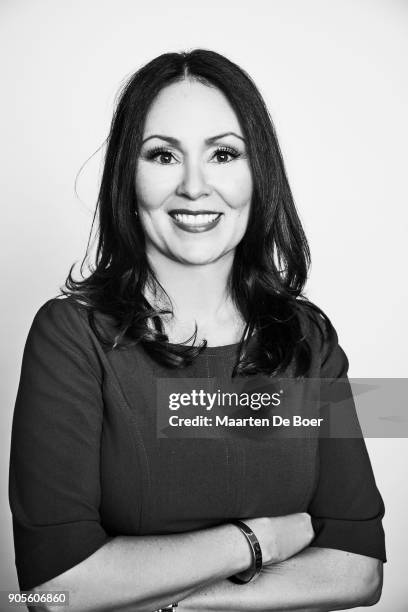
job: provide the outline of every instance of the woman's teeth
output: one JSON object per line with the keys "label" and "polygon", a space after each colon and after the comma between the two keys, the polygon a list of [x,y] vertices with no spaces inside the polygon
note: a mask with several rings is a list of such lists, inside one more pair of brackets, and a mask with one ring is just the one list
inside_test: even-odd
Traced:
{"label": "woman's teeth", "polygon": [[190,214],[184,214],[176,213],[172,216],[178,221],[184,224],[195,226],[193,225],[203,225],[214,222],[220,215],[222,213],[204,214],[200,214],[196,215]]}

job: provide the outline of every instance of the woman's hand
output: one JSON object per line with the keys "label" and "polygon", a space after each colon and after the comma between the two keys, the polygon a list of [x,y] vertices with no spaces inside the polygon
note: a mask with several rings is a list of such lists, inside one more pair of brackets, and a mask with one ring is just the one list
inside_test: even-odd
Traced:
{"label": "woman's hand", "polygon": [[242,519],[253,531],[257,537],[261,547],[263,560],[263,564],[266,565],[282,562],[296,554],[308,546],[314,538],[314,533],[310,515],[307,513],[296,513],[288,515],[275,517],[264,517],[249,519],[244,518]]}

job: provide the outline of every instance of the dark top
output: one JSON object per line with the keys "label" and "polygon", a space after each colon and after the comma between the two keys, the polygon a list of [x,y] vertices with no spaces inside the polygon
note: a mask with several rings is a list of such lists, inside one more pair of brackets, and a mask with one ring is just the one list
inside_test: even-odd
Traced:
{"label": "dark top", "polygon": [[[382,523],[384,505],[375,482],[364,440],[360,438],[262,439],[239,437],[212,439],[170,439],[157,437],[155,416],[156,378],[175,376],[174,371],[158,364],[138,345],[122,350],[109,350],[98,341],[90,326],[84,309],[68,298],[54,299],[45,303],[36,314],[27,338],[13,420],[10,465],[9,494],[13,523],[16,565],[20,589],[27,590],[53,578],[84,560],[114,536],[177,533],[214,526],[235,518],[282,515],[307,511],[312,515],[316,536],[311,546],[338,549],[386,560]],[[194,364],[176,375],[188,377],[230,376],[238,347],[234,345],[207,348]],[[325,353],[316,329],[311,376],[327,378],[347,377],[348,359],[337,341],[334,350]],[[99,325],[106,330],[113,330],[110,318],[98,314]],[[350,402],[354,403],[349,385]]]}

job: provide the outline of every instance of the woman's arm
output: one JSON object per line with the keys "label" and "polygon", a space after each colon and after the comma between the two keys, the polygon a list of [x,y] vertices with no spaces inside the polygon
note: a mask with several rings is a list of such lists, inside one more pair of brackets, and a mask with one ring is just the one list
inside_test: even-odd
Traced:
{"label": "woman's arm", "polygon": [[180,612],[195,612],[201,610],[212,612],[232,611],[237,612],[298,612],[321,612],[373,605],[380,599],[382,585],[382,562],[373,558],[333,549],[307,548],[295,556],[283,562],[265,567],[258,579],[245,585],[237,585],[228,580],[222,580],[200,589],[179,602]]}
{"label": "woman's arm", "polygon": [[[111,539],[86,559],[58,576],[34,588],[34,592],[49,590],[68,591],[70,612],[107,610],[137,612],[148,612],[184,598],[199,588],[219,581],[251,567],[252,553],[245,537],[235,525],[224,524],[218,526],[186,533],[155,536],[120,536]],[[246,519],[246,523],[256,534],[260,543],[265,564],[279,563],[303,549],[311,542],[313,535],[310,517],[306,512],[279,517],[262,517]],[[54,609],[46,606],[42,610]]]}
{"label": "woman's arm", "polygon": [[[246,539],[238,528],[231,524],[223,524],[212,528],[174,535],[120,536],[111,539],[83,561],[66,571],[34,588],[34,592],[49,590],[69,591],[70,612],[83,611],[113,610],[150,612],[155,609],[184,598],[196,590],[247,569],[251,565],[252,554]],[[305,548],[311,542],[313,531],[309,514],[299,513],[281,517],[263,517],[246,519],[246,523],[258,536],[265,564],[278,563]],[[53,608],[44,606],[43,611]]]}
{"label": "woman's arm", "polygon": [[[82,562],[49,581],[33,589],[33,592],[48,590],[69,591],[69,612],[107,610],[141,612],[150,612],[184,597],[197,588],[247,569],[251,563],[251,552],[245,538],[235,525],[226,524],[216,527],[182,534],[154,536],[121,536],[113,538]],[[44,605],[43,610],[56,609]]]}

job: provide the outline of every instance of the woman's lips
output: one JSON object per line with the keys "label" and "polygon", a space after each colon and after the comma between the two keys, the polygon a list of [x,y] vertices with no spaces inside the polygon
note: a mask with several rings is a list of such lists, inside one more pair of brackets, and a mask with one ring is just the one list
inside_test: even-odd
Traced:
{"label": "woman's lips", "polygon": [[218,223],[223,213],[198,211],[199,212],[179,211],[171,211],[169,214],[176,225],[185,231],[194,233],[207,231],[215,227]]}

